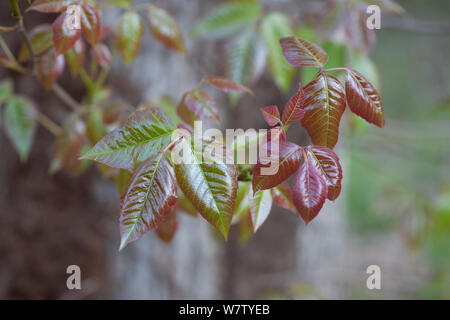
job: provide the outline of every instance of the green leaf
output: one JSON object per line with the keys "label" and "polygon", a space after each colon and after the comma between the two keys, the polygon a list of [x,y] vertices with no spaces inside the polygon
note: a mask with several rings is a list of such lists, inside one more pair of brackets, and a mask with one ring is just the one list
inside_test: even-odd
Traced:
{"label": "green leaf", "polygon": [[13,86],[11,81],[9,80],[4,80],[0,82],[0,105],[6,101],[12,96],[13,90]]}
{"label": "green leaf", "polygon": [[125,64],[129,64],[136,56],[140,49],[142,39],[143,31],[143,24],[139,14],[133,11],[128,11],[122,15],[118,23],[116,30],[116,46]]}
{"label": "green leaf", "polygon": [[[39,56],[46,52],[46,51],[52,47],[53,43],[53,38],[52,25],[43,24],[35,27],[29,32],[29,36],[32,47],[35,55]],[[27,61],[30,57],[28,48],[25,43],[23,43],[19,52],[18,58],[19,62]]]}
{"label": "green leaf", "polygon": [[[232,219],[235,204],[237,188],[238,186],[236,165],[226,163],[232,163],[231,155],[227,154],[224,145],[220,142],[195,139],[183,138],[175,147],[172,154],[174,161],[175,172],[179,186],[185,195],[205,219],[220,231],[226,240]],[[216,156],[207,150],[212,147],[223,151],[224,157]],[[176,155],[182,155],[183,159],[179,159]]]}
{"label": "green leaf", "polygon": [[10,140],[19,154],[21,161],[26,161],[34,138],[36,127],[36,111],[33,105],[23,97],[19,96],[16,96],[11,98],[5,106],[4,115],[4,124],[7,136]]}
{"label": "green leaf", "polygon": [[192,30],[192,35],[210,38],[223,38],[243,28],[258,17],[261,13],[261,5],[256,1],[232,1],[219,6],[213,10],[204,18],[196,24]]}
{"label": "green leaf", "polygon": [[103,138],[90,150],[81,158],[86,159],[91,159],[105,164],[112,167],[127,169],[133,169],[136,165],[157,153],[170,143],[172,135],[176,128],[172,121],[169,119],[164,111],[158,108],[145,108],[147,109],[137,111],[129,117],[127,121],[120,127],[111,132]]}
{"label": "green leaf", "polygon": [[256,192],[253,196],[253,192],[249,193],[250,200],[250,206],[252,223],[254,232],[256,232],[259,228],[265,221],[268,217],[270,213],[272,205],[272,196],[270,190],[263,190]]}
{"label": "green leaf", "polygon": [[101,109],[95,106],[93,106],[89,111],[87,122],[87,135],[92,145],[95,145],[99,141],[107,134],[107,130],[105,125],[103,121],[103,113]]}
{"label": "green leaf", "polygon": [[63,131],[56,139],[53,152],[53,159],[50,165],[49,172],[53,174],[64,168],[71,174],[75,176],[84,171],[90,162],[84,161],[79,161],[78,158],[81,155],[86,144],[86,125],[76,114],[72,114],[63,122]]}
{"label": "green leaf", "polygon": [[273,76],[278,87],[285,92],[288,90],[295,73],[296,69],[290,65],[288,63],[285,58],[279,41],[281,38],[293,35],[293,32],[286,16],[281,13],[275,12],[265,16],[261,24],[261,35],[266,45],[268,52],[269,68]]}
{"label": "green leaf", "polygon": [[163,153],[159,153],[149,158],[138,166],[132,176],[128,187],[121,200],[120,219],[120,228],[121,238],[120,251],[129,243],[138,239],[143,235],[160,224],[163,220],[165,215],[170,213],[175,205],[177,200],[177,186],[173,169]]}
{"label": "green leaf", "polygon": [[149,24],[150,30],[153,35],[157,40],[161,42],[169,48],[184,53],[185,51],[184,41],[182,35],[178,26],[176,22],[170,14],[164,9],[154,5],[149,4],[147,12],[147,20]]}
{"label": "green leaf", "polygon": [[81,38],[76,41],[74,45],[71,49],[66,52],[64,56],[70,69],[72,76],[75,77],[79,73],[83,66],[84,65],[85,55],[86,46],[83,40]]}

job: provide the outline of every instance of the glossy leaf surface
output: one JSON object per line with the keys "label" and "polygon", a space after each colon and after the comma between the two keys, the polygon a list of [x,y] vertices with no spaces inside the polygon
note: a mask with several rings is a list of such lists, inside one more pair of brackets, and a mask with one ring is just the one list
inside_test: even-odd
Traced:
{"label": "glossy leaf surface", "polygon": [[370,123],[377,125],[379,127],[383,127],[385,123],[383,107],[381,99],[377,91],[371,83],[359,73],[354,70],[350,70],[347,74],[346,87],[346,97],[348,105],[352,112],[363,118]]}
{"label": "glossy leaf surface", "polygon": [[[302,158],[302,154],[301,147],[293,143],[286,141],[280,141],[278,146],[279,148],[278,153],[273,149],[274,144],[272,143],[268,144],[269,146],[268,158],[264,159],[259,159],[258,163],[254,166],[252,184],[254,192],[262,190],[270,189],[280,184],[296,172],[301,164]],[[274,167],[270,169],[269,167]]]}
{"label": "glossy leaf surface", "polygon": [[143,31],[143,24],[140,17],[138,13],[133,11],[128,11],[122,15],[118,23],[116,30],[116,46],[118,49],[125,64],[129,64],[136,56],[140,49],[142,39]]}
{"label": "glossy leaf surface", "polygon": [[149,4],[147,11],[147,20],[149,24],[150,30],[154,37],[168,47],[177,51],[184,53],[185,47],[183,37],[181,32],[176,22],[172,16],[164,9],[160,7],[153,5]]}
{"label": "glossy leaf surface", "polygon": [[296,209],[292,199],[292,191],[290,187],[285,184],[281,184],[271,189],[272,197],[274,203],[281,207],[291,211],[295,213]]}
{"label": "glossy leaf surface", "polygon": [[27,160],[28,156],[34,137],[36,129],[36,111],[33,105],[26,99],[20,96],[13,96],[6,104],[4,112],[4,125],[7,136],[19,154],[21,161]]}
{"label": "glossy leaf surface", "polygon": [[328,187],[328,191],[327,198],[332,201],[336,199],[339,195],[341,191],[342,172],[342,168],[340,164],[338,156],[330,149],[322,146],[308,146],[306,150],[309,160],[323,176],[326,182]]}
{"label": "glossy leaf surface", "polygon": [[266,122],[269,126],[274,126],[278,124],[281,121],[278,107],[274,105],[275,106],[269,106],[261,109],[261,111]]}
{"label": "glossy leaf surface", "polygon": [[251,218],[254,232],[256,232],[269,216],[272,206],[272,196],[270,190],[262,190],[255,193],[251,192],[249,193],[250,201],[249,199],[250,204]]}
{"label": "glossy leaf surface", "polygon": [[315,218],[323,206],[327,196],[327,185],[322,175],[311,162],[309,158],[307,158],[302,165],[293,183],[292,190],[293,202],[304,221],[308,223]]}
{"label": "glossy leaf surface", "polygon": [[319,74],[316,78],[311,81],[304,89],[305,98],[303,108],[305,112],[305,116],[302,120],[302,124],[311,138],[313,144],[326,146],[332,149],[337,144],[339,133],[339,127],[341,118],[346,106],[345,97],[345,92],[343,87],[339,80],[333,76],[324,74]]}
{"label": "glossy leaf surface", "polygon": [[149,108],[137,111],[128,118],[122,126],[112,131],[101,140],[90,150],[82,158],[98,161],[112,167],[127,169],[132,169],[137,164],[145,160],[159,151],[170,143],[172,134],[176,128],[172,122],[162,110],[158,108]]}
{"label": "glossy leaf surface", "polygon": [[231,222],[235,205],[237,187],[238,187],[236,166],[233,164],[226,164],[226,159],[232,156],[226,154],[225,146],[218,142],[214,142],[217,146],[223,150],[224,157],[213,157],[210,152],[203,152],[207,146],[211,146],[210,141],[203,141],[194,143],[184,138],[176,145],[175,150],[184,154],[184,161],[180,161],[174,165],[177,179],[179,186],[185,195],[204,218],[216,228],[226,239]]}
{"label": "glossy leaf surface", "polygon": [[313,66],[321,68],[328,61],[328,56],[326,52],[321,48],[317,45],[309,41],[294,37],[281,38],[280,43],[282,47],[283,53],[287,61],[292,65],[297,67],[304,66]]}
{"label": "glossy leaf surface", "polygon": [[69,24],[68,21],[73,18],[65,13],[63,13],[56,19],[52,26],[53,36],[53,41],[55,49],[58,54],[63,54],[73,47],[75,43],[80,37],[81,33],[81,29],[69,28]]}
{"label": "glossy leaf surface", "polygon": [[101,27],[100,17],[98,12],[96,9],[85,3],[83,3],[80,10],[81,18],[80,16],[81,27],[83,35],[88,42],[93,46],[97,43],[100,37]]}
{"label": "glossy leaf surface", "polygon": [[138,239],[143,235],[160,224],[163,220],[165,215],[171,212],[176,203],[177,197],[177,187],[173,169],[164,155],[161,153],[152,156],[137,167],[132,176],[127,189],[121,199],[120,220],[120,228],[121,238],[120,251],[129,243]]}
{"label": "glossy leaf surface", "polygon": [[283,111],[282,121],[285,126],[289,126],[294,123],[303,119],[305,112],[302,108],[302,106],[305,100],[305,95],[301,84],[298,91],[288,102]]}
{"label": "glossy leaf surface", "polygon": [[63,55],[56,55],[55,51],[53,49],[47,53],[39,58],[38,61],[37,70],[38,78],[41,83],[46,90],[50,90],[61,74],[64,70],[65,60]]}

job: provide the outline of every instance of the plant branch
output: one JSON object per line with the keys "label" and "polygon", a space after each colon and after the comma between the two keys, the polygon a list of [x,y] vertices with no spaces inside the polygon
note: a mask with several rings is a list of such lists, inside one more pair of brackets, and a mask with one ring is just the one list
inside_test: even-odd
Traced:
{"label": "plant branch", "polygon": [[35,54],[32,45],[25,28],[23,23],[23,19],[21,18],[18,22],[17,27],[18,25],[18,30],[22,37],[29,52],[31,59],[31,66],[32,74],[35,75],[36,73],[36,69],[37,63]]}
{"label": "plant branch", "polygon": [[65,103],[76,112],[81,112],[81,105],[70,96],[65,89],[64,89],[56,83],[52,86],[52,91]]}
{"label": "plant branch", "polygon": [[56,136],[60,135],[63,129],[57,124],[41,112],[38,109],[37,114],[37,119],[40,124],[51,133]]}

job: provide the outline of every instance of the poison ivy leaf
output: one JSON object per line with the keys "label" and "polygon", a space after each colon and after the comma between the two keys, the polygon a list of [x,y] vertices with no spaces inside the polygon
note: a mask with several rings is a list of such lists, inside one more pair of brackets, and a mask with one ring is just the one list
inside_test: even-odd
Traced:
{"label": "poison ivy leaf", "polygon": [[143,24],[140,17],[138,13],[133,11],[128,11],[122,15],[118,23],[116,30],[116,46],[125,64],[129,64],[135,58],[138,53],[140,49],[142,39],[143,31]]}
{"label": "poison ivy leaf", "polygon": [[35,135],[37,114],[33,104],[21,96],[15,96],[10,98],[5,107],[4,116],[4,124],[6,133],[11,142],[19,154],[21,161],[26,161]]}
{"label": "poison ivy leaf", "polygon": [[353,113],[363,118],[370,123],[377,125],[379,127],[383,127],[385,123],[382,101],[377,91],[370,82],[355,70],[349,69],[347,73],[346,88],[346,97],[349,107]]}
{"label": "poison ivy leaf", "polygon": [[281,38],[280,43],[282,47],[283,53],[287,60],[291,65],[299,67],[302,66],[315,66],[321,69],[328,59],[328,54],[321,48],[317,45],[309,41],[294,37]]}
{"label": "poison ivy leaf", "polygon": [[56,55],[55,51],[52,49],[43,56],[39,57],[37,67],[37,72],[38,78],[41,83],[46,90],[50,90],[53,86],[56,81],[63,71],[65,63],[64,56],[62,55]]}
{"label": "poison ivy leaf", "polygon": [[[175,154],[183,154],[183,159],[177,159],[174,166],[177,179],[180,188],[193,205],[207,221],[220,231],[226,240],[231,222],[235,204],[237,188],[238,186],[236,165],[226,163],[232,163],[232,157],[228,154],[224,145],[217,141],[210,141],[202,140],[198,141],[182,138],[174,148]],[[219,155],[214,155],[206,150],[211,147],[223,150],[223,158]]]}
{"label": "poison ivy leaf", "polygon": [[141,163],[134,172],[131,178],[130,183],[121,200],[120,219],[120,228],[121,238],[120,251],[129,243],[138,239],[150,230],[158,226],[163,220],[165,215],[169,214],[173,209],[177,200],[177,187],[173,169],[164,155],[164,153],[158,153]]}
{"label": "poison ivy leaf", "polygon": [[0,106],[12,96],[13,92],[13,86],[11,81],[9,80],[2,80],[0,83]]}
{"label": "poison ivy leaf", "polygon": [[33,10],[45,13],[54,13],[61,12],[67,9],[67,7],[76,2],[74,1],[76,0],[35,0],[27,10]]}
{"label": "poison ivy leaf", "polygon": [[85,58],[85,53],[86,47],[84,42],[80,37],[75,43],[71,49],[66,52],[64,56],[70,69],[72,76],[75,77],[79,73],[82,68],[84,64]]}
{"label": "poison ivy leaf", "polygon": [[249,197],[251,216],[253,229],[255,233],[259,228],[265,221],[269,215],[271,210],[272,204],[272,196],[270,190],[262,190],[255,193],[251,192],[249,193]]}
{"label": "poison ivy leaf", "polygon": [[283,111],[282,120],[283,124],[287,127],[296,122],[302,120],[306,112],[301,108],[305,100],[305,95],[302,87],[300,83],[298,92],[289,100]]}
{"label": "poison ivy leaf", "polygon": [[[259,159],[258,163],[254,166],[252,184],[254,192],[270,189],[280,184],[296,172],[301,164],[302,158],[302,151],[301,147],[293,143],[286,141],[280,141],[279,144],[269,143],[268,157],[264,157],[263,159]],[[274,149],[273,146],[278,146],[279,150]]]}
{"label": "poison ivy leaf", "polygon": [[155,5],[149,4],[147,12],[147,20],[149,24],[150,30],[154,37],[168,47],[177,51],[184,53],[185,49],[183,37],[176,22],[170,14],[166,10]]}
{"label": "poison ivy leaf", "polygon": [[274,203],[281,207],[291,211],[295,213],[296,209],[292,199],[292,192],[291,188],[287,185],[283,184],[281,184],[271,189],[272,197]]}
{"label": "poison ivy leaf", "polygon": [[181,119],[179,117],[177,113],[177,106],[176,101],[174,101],[172,97],[167,95],[164,95],[160,97],[161,98],[157,101],[156,105],[162,108],[168,115],[177,125],[181,123]]}
{"label": "poison ivy leaf", "polygon": [[270,106],[263,108],[261,108],[261,111],[266,122],[269,126],[274,126],[281,122],[279,110],[277,106],[273,105],[274,106]]}
{"label": "poison ivy leaf", "polygon": [[207,76],[202,79],[202,82],[208,83],[217,88],[225,92],[237,92],[241,93],[246,92],[253,95],[253,93],[250,89],[243,85],[237,83],[230,79],[223,77],[219,77]]}
{"label": "poison ivy leaf", "polygon": [[181,119],[190,125],[193,125],[194,121],[201,119],[212,119],[219,123],[219,115],[218,108],[215,101],[209,94],[204,91],[200,89],[195,89],[186,93],[185,93],[177,108],[177,112]]}
{"label": "poison ivy leaf", "polygon": [[91,55],[94,60],[103,68],[105,69],[109,69],[111,61],[111,54],[109,49],[105,44],[101,43],[97,43],[94,47],[91,48]]}
{"label": "poison ivy leaf", "polygon": [[332,149],[336,144],[338,140],[340,120],[344,111],[346,106],[345,99],[345,91],[338,79],[330,75],[324,74],[320,74],[304,88],[305,99],[302,107],[306,113],[302,120],[302,124],[311,138],[313,144],[326,146]]}
{"label": "poison ivy leaf", "polygon": [[75,43],[80,37],[81,33],[81,29],[71,28],[68,27],[68,20],[72,19],[72,17],[65,13],[63,13],[55,20],[52,26],[53,34],[53,41],[55,49],[58,54],[63,54],[73,47]]}
{"label": "poison ivy leaf", "polygon": [[75,175],[83,171],[86,165],[86,162],[79,161],[78,158],[81,154],[86,143],[86,124],[76,115],[72,115],[66,119],[63,125],[63,132],[56,138],[53,154],[53,159],[50,165],[49,173],[53,174],[64,168],[68,170],[71,174]]}
{"label": "poison ivy leaf", "polygon": [[[29,36],[32,47],[35,55],[39,56],[48,51],[52,47],[53,43],[52,37],[53,37],[52,29],[52,25],[42,24],[44,25],[39,25],[35,27],[29,32]],[[28,60],[30,57],[29,51],[27,46],[23,43],[19,52],[18,59],[21,62]]]}
{"label": "poison ivy leaf", "polygon": [[318,171],[313,163],[311,163],[311,159],[308,157],[301,166],[297,175],[293,183],[292,190],[293,202],[304,221],[308,223],[315,218],[323,206],[327,196],[327,185],[322,174]]}
{"label": "poison ivy leaf", "polygon": [[261,13],[261,5],[256,1],[232,1],[219,6],[213,10],[204,18],[196,24],[192,30],[192,35],[210,38],[223,38],[243,28],[251,22],[257,19],[257,18]]}
{"label": "poison ivy leaf", "polygon": [[252,82],[257,80],[262,74],[265,68],[266,62],[267,50],[257,34],[254,26],[252,25],[239,35],[233,39],[227,48],[227,74],[229,78],[238,83],[248,85]]}
{"label": "poison ivy leaf", "polygon": [[158,152],[170,143],[172,135],[176,128],[172,121],[168,118],[164,111],[158,108],[145,108],[147,109],[137,111],[130,116],[122,126],[114,130],[103,138],[90,150],[81,158],[86,159],[91,159],[105,164],[112,167],[127,169],[132,169],[138,164]]}
{"label": "poison ivy leaf", "polygon": [[309,159],[310,163],[314,165],[317,171],[321,173],[328,187],[327,199],[334,201],[338,197],[341,191],[342,171],[338,156],[330,149],[326,147],[320,146],[308,146],[306,149],[306,154]]}
{"label": "poison ivy leaf", "polygon": [[171,207],[173,208],[171,212],[165,215],[163,219],[164,219],[159,225],[156,230],[156,232],[159,238],[163,241],[167,243],[170,243],[175,235],[176,232],[178,227],[178,223],[177,219],[176,208],[175,206]]}
{"label": "poison ivy leaf", "polygon": [[284,57],[279,41],[279,39],[293,34],[287,17],[281,13],[274,12],[266,15],[263,19],[261,25],[261,36],[265,42],[268,53],[269,68],[278,87],[285,92],[288,90],[296,70],[292,66],[288,64]]}
{"label": "poison ivy leaf", "polygon": [[86,3],[82,3],[80,13],[80,17],[81,27],[83,35],[88,42],[94,47],[98,41],[100,37],[101,27],[100,17],[98,11],[94,8]]}

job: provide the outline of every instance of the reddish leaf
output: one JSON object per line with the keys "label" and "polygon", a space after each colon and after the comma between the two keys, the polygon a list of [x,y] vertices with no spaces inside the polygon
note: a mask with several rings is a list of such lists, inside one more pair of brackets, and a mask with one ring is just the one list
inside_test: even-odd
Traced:
{"label": "reddish leaf", "polygon": [[250,208],[253,231],[256,232],[259,228],[265,221],[268,217],[270,213],[272,205],[272,196],[270,190],[260,190],[254,194],[250,187],[249,198]]}
{"label": "reddish leaf", "polygon": [[83,3],[81,7],[80,14],[81,26],[83,35],[88,42],[93,46],[97,43],[100,37],[101,25],[100,19],[98,11],[94,8],[85,3]]}
{"label": "reddish leaf", "polygon": [[111,54],[109,49],[105,44],[101,43],[97,43],[91,50],[91,55],[94,60],[103,68],[105,69],[109,69],[111,61]]}
{"label": "reddish leaf", "polygon": [[[226,239],[230,227],[234,210],[238,185],[236,165],[227,163],[232,162],[232,156],[228,154],[224,145],[217,141],[213,142],[208,140],[195,141],[188,141],[191,139],[183,138],[175,147],[172,154],[175,164],[175,171],[178,183],[180,188],[193,205],[207,221],[211,223]],[[222,149],[224,157],[215,156],[206,149],[212,147]],[[176,155],[183,153],[183,159],[177,159]]]}
{"label": "reddish leaf", "polygon": [[[35,55],[39,56],[47,52],[51,48],[53,44],[52,35],[52,25],[43,24],[35,27],[29,32],[29,36],[32,47]],[[29,59],[30,55],[27,47],[25,43],[23,43],[19,52],[18,60],[21,62]]]}
{"label": "reddish leaf", "polygon": [[33,10],[46,13],[54,13],[61,12],[67,9],[67,7],[76,2],[73,0],[35,0],[27,10]]}
{"label": "reddish leaf", "polygon": [[150,30],[154,37],[165,45],[170,48],[178,51],[184,53],[185,49],[184,42],[182,35],[176,22],[170,14],[164,9],[149,3],[147,13],[147,19],[150,29]]}
{"label": "reddish leaf", "polygon": [[81,29],[72,28],[68,27],[68,20],[73,18],[65,13],[63,13],[56,19],[52,26],[53,34],[53,41],[57,54],[63,54],[73,47],[75,43],[80,37],[81,33]]}
{"label": "reddish leaf", "polygon": [[177,216],[176,211],[176,206],[173,206],[171,212],[167,214],[164,216],[164,220],[160,223],[156,230],[158,237],[163,241],[167,243],[171,242],[177,230],[178,226]]}
{"label": "reddish leaf", "polygon": [[225,92],[239,92],[241,93],[246,92],[253,95],[253,92],[248,88],[247,87],[237,83],[230,79],[223,77],[219,77],[207,76],[203,78],[202,82],[208,83],[221,90]]}
{"label": "reddish leaf", "polygon": [[193,125],[194,121],[200,119],[213,119],[217,122],[219,122],[219,115],[218,108],[215,101],[209,94],[204,91],[200,89],[195,89],[184,94],[184,95],[177,108],[177,112],[181,119],[190,125]]}
{"label": "reddish leaf", "polygon": [[74,76],[78,75],[84,64],[85,58],[85,54],[86,46],[82,38],[79,38],[75,43],[72,48],[65,53],[65,60],[66,60],[71,72],[72,76]]}
{"label": "reddish leaf", "polygon": [[305,95],[302,87],[300,83],[298,92],[291,98],[283,110],[282,121],[285,126],[288,126],[297,121],[302,120],[305,114],[305,111],[301,109],[302,106],[305,100]]}
{"label": "reddish leaf", "polygon": [[369,81],[356,71],[351,69],[347,72],[346,89],[346,97],[348,105],[352,112],[363,118],[367,121],[380,127],[383,127],[385,123],[382,101],[377,91]]}
{"label": "reddish leaf", "polygon": [[121,250],[129,243],[138,239],[143,235],[160,224],[163,220],[164,216],[172,211],[177,199],[177,187],[173,169],[162,152],[149,158],[137,167],[132,176],[128,187],[121,200],[120,223],[121,242],[119,251]]}
{"label": "reddish leaf", "polygon": [[291,37],[287,37],[280,40],[284,55],[289,63],[294,66],[300,67],[301,66],[315,66],[321,68],[328,61],[328,56],[324,50],[317,45],[308,41],[299,38]]}
{"label": "reddish leaf", "polygon": [[[280,141],[278,145],[279,149],[277,153],[273,147],[278,144],[269,143],[268,157],[265,159],[259,159],[258,163],[254,166],[252,184],[254,192],[262,190],[270,189],[280,184],[296,172],[301,164],[302,156],[301,147],[293,143],[285,141]],[[269,167],[274,167],[274,169],[269,169]],[[273,166],[278,163],[277,167]]]}
{"label": "reddish leaf", "polygon": [[125,64],[129,64],[136,56],[140,49],[142,39],[143,31],[143,25],[140,17],[138,13],[132,11],[128,11],[122,15],[118,23],[116,30],[116,46]]}
{"label": "reddish leaf", "polygon": [[312,140],[313,144],[326,146],[332,149],[336,144],[338,140],[340,120],[344,111],[346,106],[344,89],[338,79],[333,76],[321,73],[304,88],[305,98],[304,103],[302,107],[306,113],[302,121],[302,125],[307,131]]}
{"label": "reddish leaf", "polygon": [[330,149],[326,147],[320,146],[308,146],[306,149],[307,155],[311,163],[316,167],[317,171],[321,172],[325,181],[326,181],[328,188],[328,199],[334,201],[339,195],[341,191],[342,171],[338,156]]}
{"label": "reddish leaf", "polygon": [[272,196],[273,200],[274,203],[281,207],[291,211],[295,213],[296,209],[292,199],[292,192],[291,188],[287,185],[283,184],[281,184],[271,189]]}
{"label": "reddish leaf", "polygon": [[313,163],[311,163],[309,158],[307,158],[302,165],[293,183],[292,192],[294,204],[305,222],[308,223],[317,216],[323,205],[327,196],[327,185],[322,175],[315,167]]}
{"label": "reddish leaf", "polygon": [[86,142],[86,127],[83,121],[76,115],[72,115],[63,123],[63,132],[56,138],[53,154],[53,159],[50,165],[49,173],[53,174],[64,168],[74,175],[81,171],[83,163],[77,159],[81,155],[82,149]]}
{"label": "reddish leaf", "polygon": [[38,77],[41,83],[46,90],[50,90],[64,69],[65,61],[63,55],[56,55],[55,51],[52,50],[43,56],[39,58],[37,67],[37,71]]}
{"label": "reddish leaf", "polygon": [[266,122],[269,126],[274,126],[278,124],[281,120],[280,119],[280,115],[279,110],[277,106],[273,105],[274,106],[270,106],[263,108],[261,108],[261,111]]}

